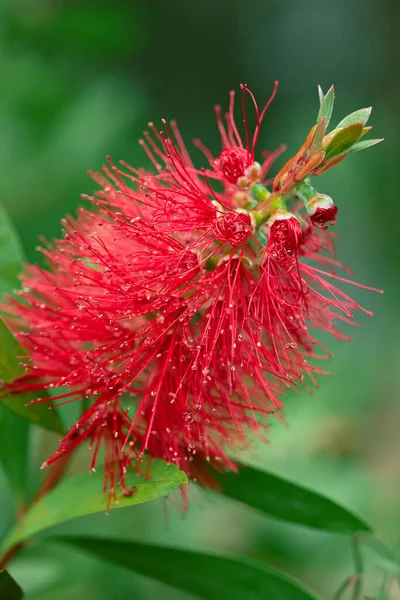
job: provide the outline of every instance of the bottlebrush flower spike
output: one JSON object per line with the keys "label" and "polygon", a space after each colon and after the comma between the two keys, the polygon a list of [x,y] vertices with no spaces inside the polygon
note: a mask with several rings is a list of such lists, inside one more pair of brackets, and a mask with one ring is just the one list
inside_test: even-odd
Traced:
{"label": "bottlebrush flower spike", "polygon": [[[136,467],[144,452],[173,463],[207,486],[210,474],[200,466],[207,460],[223,469],[236,469],[229,448],[247,448],[251,431],[264,439],[266,419],[272,414],[281,418],[282,397],[287,387],[308,388],[323,371],[318,362],[331,356],[313,333],[317,328],[344,339],[338,325],[352,322],[353,312],[361,307],[333,283],[353,283],[335,273],[343,267],[335,256],[332,237],[324,228],[337,217],[333,201],[313,188],[308,177],[321,172],[353,147],[346,136],[353,124],[366,123],[366,113],[352,114],[330,134],[325,133],[333,109],[333,87],[321,100],[320,116],[300,150],[275,177],[272,192],[267,188],[266,175],[283,148],[263,154],[264,160],[257,162],[257,145],[262,121],[276,91],[276,83],[271,97],[261,112],[246,85],[241,86],[244,131],[241,135],[235,121],[233,91],[224,124],[219,106],[216,111],[221,141],[220,155],[215,158],[201,142],[195,141],[209,161],[207,169],[198,169],[193,163],[175,122],[164,124],[161,132],[151,123],[141,142],[154,171],[133,168],[124,162],[118,167],[109,160],[102,173],[91,174],[101,189],[90,200],[94,210],[80,209],[77,218],[64,219],[64,237],[42,248],[48,267],[26,266],[21,291],[2,308],[7,322],[31,355],[24,375],[5,388],[7,393],[15,394],[52,388],[52,398],[61,403],[82,400],[82,415],[44,465],[48,465],[86,441],[92,450],[92,469],[102,444],[106,466],[104,486],[111,502],[118,484],[126,495],[134,492],[125,485],[125,470]],[[257,119],[254,131],[250,133],[244,101],[250,95]]]}

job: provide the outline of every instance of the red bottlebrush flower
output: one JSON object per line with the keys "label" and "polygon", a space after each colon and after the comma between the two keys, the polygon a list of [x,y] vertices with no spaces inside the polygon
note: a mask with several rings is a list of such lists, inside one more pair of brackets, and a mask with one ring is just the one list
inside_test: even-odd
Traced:
{"label": "red bottlebrush flower", "polygon": [[[92,469],[102,444],[105,452],[105,486],[112,501],[117,483],[126,494],[125,473],[144,452],[171,462],[202,482],[201,461],[209,461],[223,469],[236,469],[228,448],[247,447],[249,430],[262,437],[266,419],[283,408],[281,397],[287,387],[305,387],[307,378],[315,384],[315,374],[322,373],[317,361],[330,355],[310,332],[318,328],[343,338],[335,323],[350,320],[358,305],[332,284],[330,280],[344,281],[334,271],[342,266],[334,258],[332,238],[326,232],[312,228],[312,221],[322,225],[321,209],[331,218],[333,208],[319,204],[314,212],[300,211],[297,195],[291,212],[286,207],[286,197],[267,191],[265,177],[279,150],[268,154],[261,165],[254,160],[260,126],[275,91],[261,113],[247,87],[242,85],[245,139],[243,143],[234,119],[234,96],[232,92],[226,128],[217,107],[217,119],[223,146],[218,160],[198,141],[213,170],[200,170],[194,167],[175,122],[159,133],[152,123],[141,143],[156,173],[110,164],[93,177],[102,188],[90,201],[96,206],[93,212],[81,209],[77,217],[64,220],[65,236],[42,249],[47,261],[47,269],[28,266],[22,279],[21,299],[10,298],[5,308],[7,322],[31,354],[25,374],[7,387],[10,394],[53,388],[53,398],[62,402],[86,399],[92,401],[45,466],[87,440],[93,452]],[[245,93],[250,94],[255,106],[256,128],[250,137],[244,104]],[[213,188],[212,179],[222,182],[222,192]]]}

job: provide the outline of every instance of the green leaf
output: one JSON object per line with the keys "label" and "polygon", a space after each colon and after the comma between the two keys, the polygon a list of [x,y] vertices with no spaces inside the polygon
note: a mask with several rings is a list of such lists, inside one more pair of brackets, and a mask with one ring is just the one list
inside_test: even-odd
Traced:
{"label": "green leaf", "polygon": [[107,539],[82,537],[64,537],[56,540],[60,542],[70,544],[99,557],[126,567],[134,572],[159,581],[172,587],[180,589],[204,600],[220,600],[226,598],[230,600],[260,600],[261,598],[271,600],[317,600],[317,596],[306,588],[298,581],[282,572],[263,563],[245,558],[232,558],[164,547]]}
{"label": "green leaf", "polygon": [[[11,291],[18,283],[18,278],[24,258],[22,248],[14,228],[5,211],[0,205],[0,294],[6,291]],[[51,431],[62,433],[63,427],[56,410],[49,410],[50,404],[25,407],[28,402],[37,399],[34,393],[28,395],[1,397],[0,404],[19,414],[23,417]],[[1,319],[0,321],[0,379],[9,382],[23,374],[23,370],[19,363],[18,358],[27,354]],[[28,436],[28,428],[19,420],[14,419],[14,425],[10,424],[12,417],[8,417],[10,427],[14,428],[19,424],[20,432],[16,432],[20,445],[22,443],[23,430]],[[21,451],[19,455],[20,463],[22,460]],[[19,448],[22,452],[22,444]]]}
{"label": "green leaf", "polygon": [[323,139],[325,134],[326,128],[326,122],[325,118],[322,118],[317,124],[311,148],[311,152],[316,152],[320,151]]}
{"label": "green leaf", "polygon": [[293,483],[271,473],[264,472],[247,466],[241,468],[237,474],[232,472],[223,473],[213,472],[213,476],[219,485],[222,494],[256,509],[271,517],[290,522],[328,531],[342,533],[351,533],[359,531],[371,531],[370,527],[360,518],[338,504],[327,498],[302,486]]}
{"label": "green leaf", "polygon": [[350,148],[349,153],[351,153],[363,150],[379,143],[384,140],[381,138],[379,139],[372,139],[360,141],[358,142]]}
{"label": "green leaf", "polygon": [[318,91],[320,104],[320,108],[322,106],[324,99],[324,93],[320,85],[318,85]]}
{"label": "green leaf", "polygon": [[[18,502],[22,507],[26,493],[26,482],[29,428],[29,423],[24,419],[0,406],[0,461],[7,476]],[[22,248],[17,235],[7,214],[0,204],[0,294],[11,290],[18,285],[18,277],[24,257]]]}
{"label": "green leaf", "polygon": [[[4,406],[32,422],[50,431],[59,433],[63,433],[63,428],[62,423],[55,409],[50,409],[51,405],[51,401],[41,404],[26,406],[25,405],[33,400],[37,399],[37,394],[31,393],[13,396],[1,396],[0,403]],[[19,359],[25,355],[25,351],[2,320],[0,318],[0,379],[7,382],[11,382],[16,378],[25,372],[19,363]]]}
{"label": "green leaf", "polygon": [[15,230],[8,216],[0,205],[0,294],[11,291],[15,287],[19,285],[18,275],[21,271],[22,264],[24,260],[23,251]]}
{"label": "green leaf", "polygon": [[[75,476],[64,479],[58,486],[34,504],[19,522],[10,534],[4,544],[3,553],[12,546],[29,538],[53,526],[78,517],[106,510],[107,502],[107,496],[103,491],[104,471],[99,469],[98,471]],[[109,510],[131,506],[164,497],[187,483],[187,476],[174,465],[169,465],[160,460],[152,460],[149,479],[139,474],[132,468],[126,475],[125,482],[128,488],[135,488],[135,492],[131,496],[123,495],[119,489],[116,493],[118,503],[111,503]],[[146,473],[146,464],[142,468]]]}
{"label": "green leaf", "polygon": [[3,600],[19,600],[23,598],[23,593],[21,589],[11,576],[5,569],[0,572],[0,598]]}
{"label": "green leaf", "polygon": [[26,496],[26,486],[27,464],[29,433],[29,422],[18,415],[0,406],[0,461],[19,505],[22,507]]}
{"label": "green leaf", "polygon": [[324,117],[326,120],[325,128],[327,128],[329,124],[332,115],[334,104],[334,86],[332,85],[325,96],[323,93],[322,88],[318,85],[318,89],[320,101],[320,108],[317,120],[319,123]]}
{"label": "green leaf", "polygon": [[345,117],[334,129],[341,129],[348,126],[352,124],[361,122],[365,127],[365,125],[369,119],[370,115],[371,115],[372,107],[363,108],[353,112]]}
{"label": "green leaf", "polygon": [[358,141],[362,134],[363,130],[363,123],[360,122],[351,124],[339,130],[335,130],[327,136],[329,141],[325,149],[326,155],[326,161],[333,157],[344,152],[353,146]]}

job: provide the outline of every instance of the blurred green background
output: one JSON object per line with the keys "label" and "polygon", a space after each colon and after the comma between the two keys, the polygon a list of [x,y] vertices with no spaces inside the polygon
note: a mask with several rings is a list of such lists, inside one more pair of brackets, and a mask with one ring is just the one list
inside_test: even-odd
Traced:
{"label": "blurred green background", "polygon": [[[339,257],[355,271],[355,280],[386,290],[384,296],[356,288],[350,292],[364,306],[374,311],[374,318],[359,316],[360,328],[351,331],[353,343],[330,344],[336,354],[329,367],[334,375],[321,381],[322,388],[312,396],[296,395],[288,400],[286,414],[289,428],[273,423],[270,447],[262,448],[252,462],[323,492],[361,513],[374,524],[380,537],[400,556],[400,405],[398,401],[400,377],[399,276],[399,100],[399,36],[400,4],[394,0],[338,0],[334,2],[283,0],[158,0],[138,2],[131,0],[0,0],[0,199],[19,231],[28,260],[39,260],[35,248],[39,236],[51,237],[60,235],[60,218],[81,204],[80,193],[90,193],[95,187],[85,171],[100,168],[107,154],[140,167],[149,165],[137,142],[148,120],[176,117],[186,141],[198,136],[214,150],[219,144],[213,113],[214,103],[227,103],[229,90],[246,81],[261,105],[270,94],[274,79],[280,79],[279,92],[265,120],[259,147],[271,150],[284,141],[290,153],[296,151],[315,119],[318,108],[317,83],[326,90],[334,82],[337,99],[333,121],[358,108],[372,104],[373,137],[385,136],[385,143],[353,157],[318,180],[318,189],[332,196],[339,207]],[[191,490],[191,509],[183,516],[163,501],[105,515],[87,517],[57,528],[57,532],[106,535],[257,557],[293,573],[328,598],[352,570],[349,539],[273,522],[203,491]],[[72,550],[43,543],[24,552],[9,567],[30,600],[183,599],[188,596]],[[38,466],[55,446],[56,438],[37,435],[32,438],[32,467],[35,479],[40,477]],[[13,498],[0,471],[0,533],[7,530],[14,510]],[[371,558],[368,564],[368,592],[375,597],[381,574]],[[84,452],[72,469],[87,468]],[[393,583],[392,598],[400,598],[400,588]]]}

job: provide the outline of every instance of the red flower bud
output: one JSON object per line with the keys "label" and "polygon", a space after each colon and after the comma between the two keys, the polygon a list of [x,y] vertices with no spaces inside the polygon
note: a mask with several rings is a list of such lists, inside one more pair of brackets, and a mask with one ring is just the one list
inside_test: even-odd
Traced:
{"label": "red flower bud", "polygon": [[251,158],[248,151],[244,148],[238,147],[227,147],[221,153],[219,159],[219,168],[230,183],[236,184],[238,179],[243,176],[247,167],[251,161]]}
{"label": "red flower bud", "polygon": [[267,247],[267,252],[269,256],[279,261],[284,260],[287,256],[292,257],[296,257],[302,237],[302,232],[300,223],[296,216],[285,210],[278,209],[274,212],[269,221],[269,235]]}
{"label": "red flower bud", "polygon": [[255,228],[255,224],[251,215],[247,211],[238,210],[226,213],[216,221],[213,230],[215,236],[218,240],[229,243],[233,248],[245,243],[250,236],[254,233]]}
{"label": "red flower bud", "polygon": [[326,223],[334,224],[336,221],[336,216],[338,209],[336,205],[334,205],[333,200],[328,196],[323,194],[319,194],[311,198],[307,203],[307,211],[314,226],[324,229],[327,229]]}

